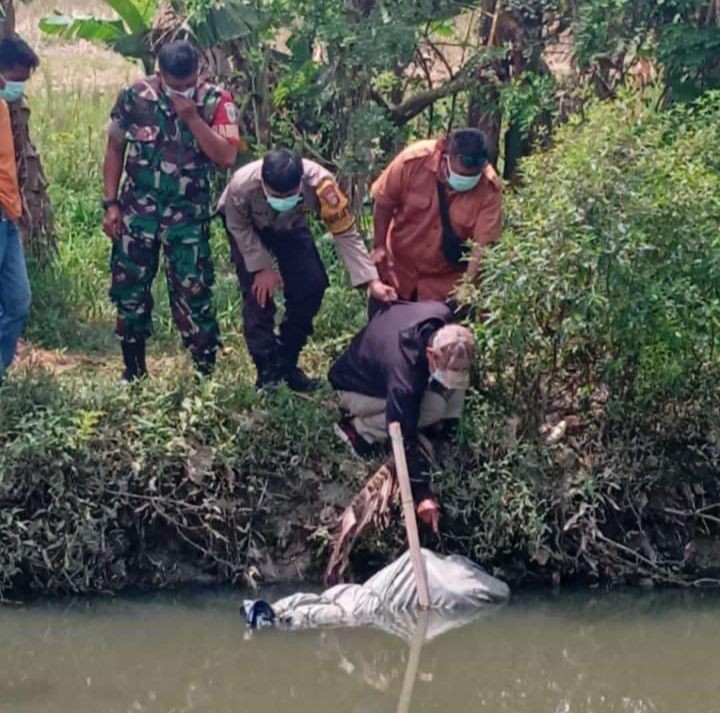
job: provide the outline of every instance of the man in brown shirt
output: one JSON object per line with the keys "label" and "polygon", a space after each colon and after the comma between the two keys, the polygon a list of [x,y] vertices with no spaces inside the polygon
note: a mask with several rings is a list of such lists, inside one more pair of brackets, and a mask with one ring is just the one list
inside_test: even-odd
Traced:
{"label": "man in brown shirt", "polygon": [[[466,270],[470,279],[475,279],[484,247],[499,239],[501,230],[501,182],[489,162],[486,138],[479,129],[458,129],[438,140],[421,141],[406,148],[393,160],[371,187],[374,200],[374,260],[378,266],[381,278],[396,289],[400,298],[406,300],[445,300]],[[465,241],[473,243],[468,261],[463,256]]]}
{"label": "man in brown shirt", "polygon": [[[315,213],[334,237],[337,250],[346,267],[353,287],[366,287],[370,297],[382,303],[398,299],[395,290],[381,282],[358,229],[347,199],[327,170],[287,149],[279,149],[237,170],[220,200],[219,208],[229,235],[232,255],[243,295],[244,334],[258,373],[257,387],[262,387],[284,381],[296,391],[314,390],[320,383],[307,377],[298,367],[298,357],[313,329],[313,320],[319,310],[328,281],[308,224],[308,215]],[[285,296],[285,314],[277,335],[274,326],[275,308],[273,297],[281,285]]]}

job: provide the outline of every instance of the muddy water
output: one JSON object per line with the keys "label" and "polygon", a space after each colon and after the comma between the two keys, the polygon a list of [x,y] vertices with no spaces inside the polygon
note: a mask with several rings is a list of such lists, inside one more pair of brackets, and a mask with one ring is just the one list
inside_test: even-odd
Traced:
{"label": "muddy water", "polygon": [[177,713],[195,711],[218,713],[329,713],[509,711],[540,713],[712,713],[720,710],[720,594],[649,593],[575,594],[515,597],[509,605],[428,642],[422,646],[373,629],[291,632],[263,631],[248,639],[237,609],[240,597],[234,593],[200,593],[0,609],[0,712],[7,713]]}

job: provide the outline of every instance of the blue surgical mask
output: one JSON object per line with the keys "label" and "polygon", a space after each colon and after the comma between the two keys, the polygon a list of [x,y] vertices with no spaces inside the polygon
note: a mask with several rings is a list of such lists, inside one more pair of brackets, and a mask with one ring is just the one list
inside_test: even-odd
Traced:
{"label": "blue surgical mask", "polygon": [[456,173],[451,169],[449,158],[447,159],[448,185],[454,190],[460,192],[466,192],[471,190],[477,186],[481,178],[482,173],[475,175],[464,175]]}
{"label": "blue surgical mask", "polygon": [[14,102],[20,100],[24,94],[26,83],[25,81],[13,81],[5,80],[5,86],[0,91],[0,98],[8,102]]}
{"label": "blue surgical mask", "polygon": [[282,213],[287,212],[295,208],[302,200],[301,191],[296,194],[285,197],[278,197],[266,194],[266,197],[269,204],[275,211]]}

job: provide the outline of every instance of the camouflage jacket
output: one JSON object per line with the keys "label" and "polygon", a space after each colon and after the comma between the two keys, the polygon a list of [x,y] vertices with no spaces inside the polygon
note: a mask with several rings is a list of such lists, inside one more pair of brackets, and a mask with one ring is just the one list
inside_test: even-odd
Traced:
{"label": "camouflage jacket", "polygon": [[[110,136],[127,143],[125,166],[126,175],[121,196],[122,207],[142,213],[160,211],[163,215],[170,211],[198,219],[207,219],[210,206],[210,182],[212,163],[202,151],[189,128],[177,117],[158,77],[148,77],[124,88],[120,93],[112,110],[108,132]],[[210,126],[222,96],[222,89],[207,83],[201,83],[197,88],[196,100],[200,114]]]}

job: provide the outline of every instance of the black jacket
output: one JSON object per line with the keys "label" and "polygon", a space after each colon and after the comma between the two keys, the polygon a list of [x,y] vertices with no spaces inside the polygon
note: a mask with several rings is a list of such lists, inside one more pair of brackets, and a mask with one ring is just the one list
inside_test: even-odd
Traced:
{"label": "black jacket", "polygon": [[362,331],[354,338],[346,351],[330,369],[329,379],[334,389],[355,392],[369,396],[387,399],[387,422],[399,421],[408,449],[416,445],[420,407],[429,379],[429,369],[425,351],[431,335],[441,327],[454,321],[451,309],[443,302],[429,301],[425,302],[398,302],[381,308]]}

